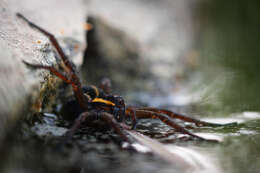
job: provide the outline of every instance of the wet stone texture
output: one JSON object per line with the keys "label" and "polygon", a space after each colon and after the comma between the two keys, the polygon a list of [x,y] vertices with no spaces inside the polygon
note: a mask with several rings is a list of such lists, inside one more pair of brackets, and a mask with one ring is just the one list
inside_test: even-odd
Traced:
{"label": "wet stone texture", "polygon": [[[45,28],[57,36],[62,43],[66,43],[65,50],[69,49],[68,45],[72,47],[76,45],[79,48],[78,53],[71,51],[74,56],[70,56],[73,60],[75,64],[79,65],[82,60],[82,51],[84,48],[84,32],[83,25],[85,21],[86,11],[80,2],[76,2],[72,4],[68,3],[70,1],[42,1],[38,0],[34,1],[5,0],[0,2],[0,84],[1,82],[0,89],[0,124],[1,128],[0,133],[0,140],[7,132],[15,124],[16,120],[24,118],[23,113],[30,109],[32,104],[38,101],[36,99],[45,95],[44,89],[49,87],[42,86],[40,82],[45,78],[48,83],[54,85],[58,81],[50,76],[48,78],[48,73],[43,71],[39,72],[33,71],[25,67],[21,60],[23,60],[34,63],[49,65],[55,64],[56,62],[51,46],[47,38],[38,32],[27,26],[23,21],[20,20],[14,15],[18,12],[22,13],[31,20]],[[40,111],[41,99],[36,107],[37,111]],[[43,92],[39,94],[41,89]]]}
{"label": "wet stone texture", "polygon": [[[6,144],[7,146],[5,151],[1,151],[1,158],[0,167],[2,172],[72,172],[102,172],[107,169],[114,173],[123,172],[133,173],[136,172],[185,172],[186,168],[174,163],[168,164],[171,158],[165,159],[154,153],[148,152],[144,153],[125,148],[121,148],[121,138],[108,128],[104,129],[82,126],[73,137],[72,140],[61,146],[62,137],[60,136],[66,132],[68,126],[64,120],[60,120],[56,115],[44,113],[42,122],[35,122],[33,126],[24,125],[20,130],[16,131]],[[211,128],[189,129],[193,132],[207,133],[213,135],[230,136],[220,143],[203,142],[175,132],[170,128],[156,120],[141,120],[136,130],[159,141],[163,142],[169,153],[178,154],[180,161],[188,161],[194,172],[206,172],[211,171],[215,173],[226,172],[227,169],[231,173],[234,166],[240,161],[235,158],[251,154],[248,161],[241,161],[242,170],[247,170],[246,166],[253,158],[258,164],[257,154],[257,147],[254,142],[258,140],[259,132],[259,128],[252,127],[259,124],[259,120],[255,120],[251,116],[250,120],[249,118],[241,114],[233,116],[233,120],[242,122],[238,125],[234,125],[225,127]],[[230,155],[230,157],[221,158],[228,153],[230,148],[233,152],[234,149],[242,151]],[[228,119],[222,118],[222,122],[228,122]],[[254,171],[254,165],[247,168]],[[41,133],[36,129],[42,129]],[[190,124],[186,124],[187,129]],[[249,144],[250,148],[245,147]],[[222,162],[222,166],[218,165]],[[247,134],[254,134],[250,136]]]}
{"label": "wet stone texture", "polygon": [[[72,139],[65,144],[62,143],[61,131],[65,132],[67,129],[66,125],[58,121],[54,114],[43,115],[44,120],[42,123],[36,122],[34,126],[30,127],[24,124],[22,131],[18,131],[13,135],[9,141],[9,146],[6,151],[1,152],[4,156],[7,155],[1,165],[4,172],[15,172],[19,171],[26,172],[88,172],[102,172],[105,170],[109,170],[114,173],[118,173],[123,171],[131,173],[138,172],[156,172],[160,171],[167,172],[177,172],[181,170],[177,165],[171,165],[158,156],[151,153],[139,153],[133,150],[121,148],[121,143],[122,141],[119,136],[109,129],[99,129],[91,127],[83,127],[79,129]],[[143,121],[139,126],[143,125],[142,130],[151,130],[147,128],[153,125]],[[42,128],[41,134],[37,129]],[[53,128],[44,128],[48,126]],[[9,147],[13,145],[14,147]]]}
{"label": "wet stone texture", "polygon": [[149,68],[141,56],[140,51],[140,45],[136,40],[132,39],[130,33],[126,32],[120,28],[112,25],[109,21],[105,20],[101,17],[94,15],[88,17],[88,21],[93,27],[87,34],[87,39],[88,47],[85,53],[84,61],[82,67],[82,73],[83,79],[88,83],[98,85],[102,78],[107,77],[112,81],[113,85],[113,90],[122,92],[123,90],[125,93],[135,89],[143,89],[147,88],[146,81],[150,80],[152,77],[151,73],[149,73]]}

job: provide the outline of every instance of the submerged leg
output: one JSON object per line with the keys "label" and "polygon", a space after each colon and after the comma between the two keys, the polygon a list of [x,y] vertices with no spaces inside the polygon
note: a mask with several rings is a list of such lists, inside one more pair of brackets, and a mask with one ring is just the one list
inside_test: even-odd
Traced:
{"label": "submerged leg", "polygon": [[137,118],[136,117],[136,109],[132,107],[128,107],[125,112],[125,115],[131,118],[132,122],[132,129],[135,129],[138,122]]}
{"label": "submerged leg", "polygon": [[182,121],[194,123],[195,125],[199,127],[204,126],[209,126],[214,127],[219,126],[232,125],[237,123],[220,124],[215,123],[211,123],[203,121],[189,117],[184,115],[167,110],[154,108],[152,107],[142,107],[144,108],[139,108],[136,110],[145,111],[150,111],[158,113],[162,113],[167,115],[171,118],[174,118],[182,120]]}
{"label": "submerged leg", "polygon": [[148,118],[159,119],[166,124],[172,127],[177,131],[181,133],[186,134],[190,136],[194,137],[201,140],[208,140],[206,139],[205,139],[190,132],[181,126],[177,124],[170,118],[166,114],[160,113],[155,112],[147,110],[136,110],[136,114],[137,118]]}

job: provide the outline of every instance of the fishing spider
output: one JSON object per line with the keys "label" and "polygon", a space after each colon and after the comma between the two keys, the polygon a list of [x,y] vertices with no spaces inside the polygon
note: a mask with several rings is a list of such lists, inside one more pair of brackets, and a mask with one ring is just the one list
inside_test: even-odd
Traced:
{"label": "fishing spider", "polygon": [[[127,129],[127,130],[134,129],[139,118],[154,118],[159,119],[164,123],[172,127],[177,131],[184,134],[188,135],[201,140],[206,140],[201,137],[190,132],[181,126],[175,123],[172,119],[179,119],[183,121],[193,123],[197,126],[215,126],[219,124],[210,123],[191,118],[171,111],[150,107],[125,107],[124,99],[120,96],[114,95],[104,91],[107,88],[105,87],[98,88],[94,86],[83,87],[78,76],[74,65],[68,58],[63,51],[54,35],[30,21],[21,14],[17,12],[16,16],[26,22],[29,26],[37,30],[49,38],[50,41],[56,50],[61,59],[63,64],[63,71],[58,70],[52,66],[48,66],[39,64],[33,64],[23,61],[23,63],[30,67],[38,69],[45,69],[49,71],[67,83],[67,84],[71,85],[76,99],[75,103],[76,102],[82,111],[75,120],[74,124],[72,126],[65,135],[66,139],[70,139],[83,122],[88,121],[99,119],[107,122],[121,137],[125,141],[130,141],[124,130]],[[132,127],[128,126],[125,122],[125,118],[131,118],[132,122]]]}

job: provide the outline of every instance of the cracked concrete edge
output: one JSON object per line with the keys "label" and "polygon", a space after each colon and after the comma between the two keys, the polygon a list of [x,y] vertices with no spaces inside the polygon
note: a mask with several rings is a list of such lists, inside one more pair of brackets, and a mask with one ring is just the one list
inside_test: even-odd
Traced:
{"label": "cracked concrete edge", "polygon": [[[32,29],[16,17],[15,13],[20,12],[34,22],[42,26],[59,38],[57,39],[62,41],[62,46],[66,45],[68,39],[71,45],[71,40],[80,48],[75,52],[72,60],[78,67],[82,62],[82,56],[85,45],[84,41],[85,37],[85,32],[83,27],[86,17],[86,10],[82,1],[72,2],[68,0],[62,2],[61,7],[57,8],[61,1],[54,1],[48,0],[43,2],[39,0],[34,1],[26,0],[21,2],[18,0],[11,0],[9,1],[1,1],[0,4],[0,111],[0,142],[5,135],[15,124],[24,115],[25,111],[29,107],[28,103],[30,99],[27,98],[33,94],[33,92],[39,91],[40,83],[48,72],[40,70],[40,72],[33,71],[27,68],[22,62],[22,59],[33,63],[52,64],[56,63],[53,51],[47,38],[40,33]],[[76,7],[77,11],[72,12]],[[39,10],[45,8],[47,10]],[[62,28],[60,30],[56,28]]]}

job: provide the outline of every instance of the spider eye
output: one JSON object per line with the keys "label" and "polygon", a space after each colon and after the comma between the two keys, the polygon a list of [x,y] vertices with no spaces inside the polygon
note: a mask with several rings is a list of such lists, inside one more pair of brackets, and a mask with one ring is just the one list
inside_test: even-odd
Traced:
{"label": "spider eye", "polygon": [[123,105],[124,103],[124,101],[120,96],[117,101],[119,103],[117,104]]}

